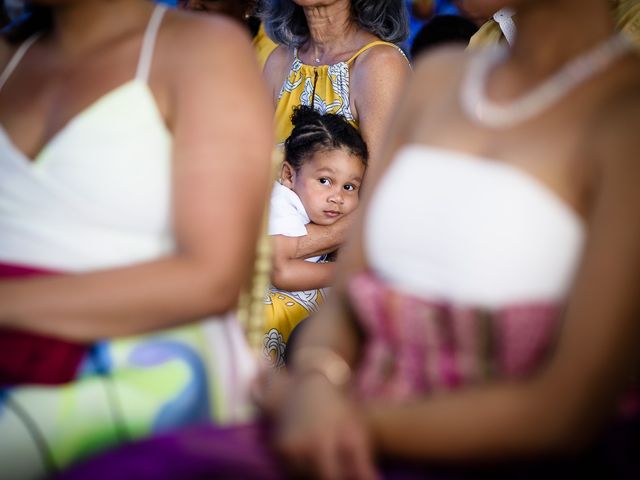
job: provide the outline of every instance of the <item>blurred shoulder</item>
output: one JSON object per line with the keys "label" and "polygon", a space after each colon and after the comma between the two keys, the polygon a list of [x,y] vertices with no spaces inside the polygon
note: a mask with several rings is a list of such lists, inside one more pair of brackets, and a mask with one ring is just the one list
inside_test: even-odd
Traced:
{"label": "blurred shoulder", "polygon": [[416,97],[423,97],[428,98],[434,95],[438,96],[442,96],[452,88],[456,88],[465,69],[470,57],[474,54],[464,50],[463,47],[456,45],[447,45],[435,48],[424,55],[418,58],[414,65],[414,72],[412,82],[411,94]]}
{"label": "blurred shoulder", "polygon": [[228,57],[252,51],[251,39],[248,30],[236,21],[222,15],[212,14],[204,14],[179,10],[169,10],[163,23],[161,34],[166,45],[169,45],[168,51],[172,52],[185,62],[191,56],[223,56]]}
{"label": "blurred shoulder", "polygon": [[414,72],[417,78],[422,79],[436,78],[441,77],[448,78],[453,75],[460,74],[470,57],[475,54],[467,51],[462,47],[457,45],[444,45],[446,46],[437,47],[430,51],[426,54],[418,57],[414,65]]}

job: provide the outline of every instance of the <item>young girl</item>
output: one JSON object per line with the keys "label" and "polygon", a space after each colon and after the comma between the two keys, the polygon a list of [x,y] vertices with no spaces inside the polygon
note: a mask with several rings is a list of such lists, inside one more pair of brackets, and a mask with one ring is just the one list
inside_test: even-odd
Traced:
{"label": "young girl", "polygon": [[360,185],[364,175],[368,158],[367,147],[357,130],[338,115],[319,113],[308,107],[299,107],[292,116],[294,130],[285,143],[285,158],[279,180],[275,185],[272,194],[268,233],[273,238],[273,260],[272,285],[265,299],[266,309],[265,354],[277,367],[283,364],[286,343],[293,328],[312,312],[316,311],[323,298],[322,288],[329,286],[333,270],[333,264],[326,261],[326,255],[303,259],[296,256],[298,238],[307,235],[306,225],[310,223],[326,226],[334,223],[358,207]]}

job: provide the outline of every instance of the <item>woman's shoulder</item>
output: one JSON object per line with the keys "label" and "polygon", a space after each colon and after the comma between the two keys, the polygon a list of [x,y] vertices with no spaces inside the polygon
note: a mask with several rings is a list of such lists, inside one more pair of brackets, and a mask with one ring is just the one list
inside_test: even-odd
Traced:
{"label": "woman's shoulder", "polygon": [[273,97],[276,97],[290,69],[293,58],[292,52],[290,48],[284,45],[278,45],[268,58],[264,66],[263,75],[270,91]]}
{"label": "woman's shoulder", "polygon": [[418,57],[414,65],[414,73],[417,78],[449,77],[458,73],[463,69],[471,56],[476,53],[467,51],[463,47],[455,45],[444,45],[446,46],[437,47],[426,54]]}
{"label": "woman's shoulder", "polygon": [[163,34],[171,48],[167,49],[183,61],[187,61],[190,56],[206,55],[213,58],[218,56],[231,57],[239,52],[245,52],[251,49],[251,39],[249,33],[237,22],[222,15],[205,15],[187,11],[177,10],[170,10],[167,14],[166,22],[163,26]]}
{"label": "woman's shoulder", "polygon": [[368,71],[374,71],[378,69],[398,68],[403,69],[410,69],[410,64],[408,58],[399,46],[391,43],[379,41],[372,41],[363,46],[350,61],[353,65],[352,68],[354,72],[363,70]]}
{"label": "woman's shoulder", "polygon": [[270,55],[265,63],[264,72],[268,79],[271,75],[278,74],[278,75],[288,70],[293,59],[292,49],[284,45],[278,45]]}
{"label": "woman's shoulder", "polygon": [[353,59],[349,61],[352,91],[357,104],[358,97],[362,94],[366,97],[373,92],[378,92],[381,85],[389,86],[397,85],[400,89],[412,71],[409,61],[400,48],[391,43],[368,43],[366,51],[360,51]]}

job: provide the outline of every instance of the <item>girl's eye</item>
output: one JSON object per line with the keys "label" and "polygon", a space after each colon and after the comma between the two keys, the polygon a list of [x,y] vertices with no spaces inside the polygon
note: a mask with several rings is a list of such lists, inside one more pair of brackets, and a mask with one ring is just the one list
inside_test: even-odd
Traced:
{"label": "girl's eye", "polygon": [[344,184],[344,189],[348,191],[354,191],[356,190],[356,186],[352,184],[346,184],[345,186]]}
{"label": "girl's eye", "polygon": [[330,184],[330,180],[328,178],[322,177],[324,178],[320,178],[319,181],[322,185],[328,185]]}

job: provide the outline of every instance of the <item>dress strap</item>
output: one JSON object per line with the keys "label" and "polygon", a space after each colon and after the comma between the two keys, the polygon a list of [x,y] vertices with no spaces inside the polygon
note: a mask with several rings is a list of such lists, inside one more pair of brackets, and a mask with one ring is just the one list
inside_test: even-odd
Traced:
{"label": "dress strap", "polygon": [[40,33],[36,33],[23,42],[16,51],[6,66],[4,70],[0,76],[0,90],[1,90],[23,57],[36,40],[40,37]]}
{"label": "dress strap", "polygon": [[396,49],[408,60],[406,56],[402,50],[396,45],[392,43],[380,40],[374,41],[366,45],[359,50],[348,60],[347,59],[347,64],[350,64],[357,59],[356,58],[369,49],[379,45],[386,45],[392,47]]}
{"label": "dress strap", "polygon": [[146,29],[143,40],[138,63],[136,75],[136,79],[146,82],[148,81],[149,74],[157,35],[162,19],[167,9],[166,5],[156,5],[151,16]]}

